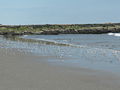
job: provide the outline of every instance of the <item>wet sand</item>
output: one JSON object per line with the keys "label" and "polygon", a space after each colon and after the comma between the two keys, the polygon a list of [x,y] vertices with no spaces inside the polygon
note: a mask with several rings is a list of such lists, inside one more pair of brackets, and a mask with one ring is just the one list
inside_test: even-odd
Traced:
{"label": "wet sand", "polygon": [[[100,71],[96,71],[82,68],[78,68],[63,66],[52,65],[47,62],[44,62],[45,57],[32,55],[30,54],[25,54],[16,50],[10,49],[0,49],[0,90],[120,90],[120,77],[119,77],[116,75],[109,73]],[[45,58],[48,59],[49,57]]]}

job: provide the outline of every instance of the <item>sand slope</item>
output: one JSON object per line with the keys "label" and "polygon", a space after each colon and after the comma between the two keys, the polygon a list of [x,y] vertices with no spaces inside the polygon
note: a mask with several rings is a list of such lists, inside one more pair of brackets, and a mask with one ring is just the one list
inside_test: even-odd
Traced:
{"label": "sand slope", "polygon": [[[0,90],[120,90],[120,78],[114,75],[107,73],[85,69],[80,68],[64,67],[51,65],[46,62],[40,61],[37,60],[41,60],[44,58],[41,56],[36,56],[28,54],[24,55],[24,53],[21,53],[15,50],[12,50],[0,49]],[[34,60],[36,59],[37,61]]]}

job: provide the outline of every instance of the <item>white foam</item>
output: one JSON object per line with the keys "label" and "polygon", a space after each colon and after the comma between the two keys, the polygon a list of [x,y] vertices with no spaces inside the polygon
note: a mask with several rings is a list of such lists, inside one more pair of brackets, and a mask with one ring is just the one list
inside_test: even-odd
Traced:
{"label": "white foam", "polygon": [[113,35],[115,36],[120,36],[120,33],[116,33],[116,34]]}
{"label": "white foam", "polygon": [[108,35],[114,35],[114,33],[108,33]]}
{"label": "white foam", "polygon": [[120,35],[120,33],[108,33],[108,35],[117,36],[119,37]]}

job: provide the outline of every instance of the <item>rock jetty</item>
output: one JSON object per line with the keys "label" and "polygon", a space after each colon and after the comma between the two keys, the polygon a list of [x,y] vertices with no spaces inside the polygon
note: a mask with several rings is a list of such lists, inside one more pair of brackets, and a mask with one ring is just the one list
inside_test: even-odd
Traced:
{"label": "rock jetty", "polygon": [[13,35],[11,36],[16,35],[29,35],[33,34],[38,35],[51,35],[66,34],[96,34],[111,33],[120,33],[120,23],[106,23],[104,24],[53,24],[37,25],[0,25],[0,35]]}

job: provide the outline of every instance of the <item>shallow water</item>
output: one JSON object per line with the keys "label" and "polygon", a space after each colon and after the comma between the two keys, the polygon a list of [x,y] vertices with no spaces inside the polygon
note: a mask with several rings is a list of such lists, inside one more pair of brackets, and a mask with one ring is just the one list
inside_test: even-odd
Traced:
{"label": "shallow water", "polygon": [[113,72],[119,72],[120,74],[120,38],[118,34],[117,33],[117,37],[115,34],[72,34],[66,35],[62,34],[64,35],[30,35],[28,36],[26,35],[19,38],[25,38],[23,39],[8,38],[6,39],[1,36],[0,41],[1,45],[0,43],[1,48],[12,48],[23,49],[27,52],[25,53],[29,52],[40,55],[45,56],[52,56],[56,58],[50,58],[46,60],[50,63],[62,65],[67,65],[77,67],[89,68],[91,69],[108,71]]}

